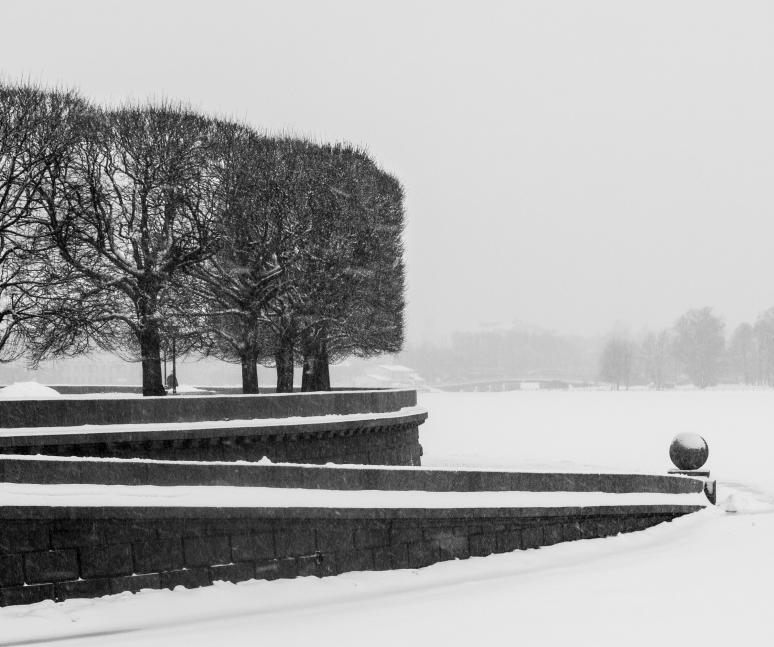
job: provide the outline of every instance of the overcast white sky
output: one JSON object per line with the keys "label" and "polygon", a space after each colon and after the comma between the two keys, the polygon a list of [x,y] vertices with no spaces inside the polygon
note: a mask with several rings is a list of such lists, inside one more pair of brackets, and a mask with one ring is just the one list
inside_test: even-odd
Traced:
{"label": "overcast white sky", "polygon": [[202,109],[236,116],[268,130],[284,130],[366,145],[379,162],[403,181],[407,192],[408,338],[416,342],[487,322],[519,320],[565,332],[603,333],[620,321],[632,327],[669,325],[686,308],[713,304],[732,326],[774,304],[774,6],[771,2],[661,1],[408,2],[170,1],[26,1],[4,2],[0,14],[0,72],[8,81],[21,78],[76,87],[101,102],[164,96],[183,99]]}

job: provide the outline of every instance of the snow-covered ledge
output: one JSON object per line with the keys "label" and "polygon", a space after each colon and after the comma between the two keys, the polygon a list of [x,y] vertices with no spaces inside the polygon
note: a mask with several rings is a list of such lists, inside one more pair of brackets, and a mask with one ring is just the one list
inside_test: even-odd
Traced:
{"label": "snow-covered ledge", "polygon": [[0,400],[0,452],[10,454],[164,459],[169,460],[259,460],[265,457],[276,462],[313,463],[349,463],[414,466],[420,464],[421,450],[417,429],[427,417],[427,412],[416,405],[416,391],[399,390],[340,391],[317,393],[188,396],[151,398],[62,396],[57,398],[29,400]]}
{"label": "snow-covered ledge", "polygon": [[216,421],[376,413],[386,413],[417,405],[416,391],[411,389],[375,389],[364,390],[248,395],[188,395],[139,398],[123,394],[61,395],[45,398],[0,399],[0,428],[37,427]]}
{"label": "snow-covered ledge", "polygon": [[404,467],[394,466],[273,464],[265,460],[257,462],[234,462],[166,461],[146,459],[93,459],[70,457],[0,455],[0,482],[36,484],[69,484],[175,486],[210,486],[261,487],[281,489],[305,488],[309,490],[451,492],[526,492],[530,493],[575,492],[622,494],[698,494],[702,500],[703,480],[682,476],[636,473],[544,472]]}

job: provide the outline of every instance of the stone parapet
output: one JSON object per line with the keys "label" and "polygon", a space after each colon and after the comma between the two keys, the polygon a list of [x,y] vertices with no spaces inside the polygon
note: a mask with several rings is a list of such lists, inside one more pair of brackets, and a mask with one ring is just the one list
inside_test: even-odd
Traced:
{"label": "stone parapet", "polygon": [[258,461],[265,457],[274,462],[400,465],[415,466],[422,461],[417,427],[427,419],[427,413],[416,405],[416,392],[408,390],[384,390],[242,396],[200,396],[144,398],[71,399],[0,401],[0,452],[7,454],[206,461]]}
{"label": "stone parapet", "polygon": [[701,493],[703,485],[700,479],[664,475],[599,473],[521,472],[435,469],[282,465],[202,463],[125,460],[75,460],[10,457],[0,455],[0,481],[19,483],[62,484],[82,483],[112,485],[231,485],[235,486],[337,490],[376,490],[441,492],[445,491],[468,492],[491,491],[647,493],[679,494]]}
{"label": "stone parapet", "polygon": [[0,428],[162,423],[278,418],[395,412],[403,408],[416,406],[416,391],[407,389],[386,389],[250,395],[192,395],[149,397],[84,397],[70,396],[58,398],[33,400],[0,400]]}
{"label": "stone parapet", "polygon": [[232,581],[333,575],[354,570],[380,570],[423,567],[442,561],[545,546],[564,541],[607,536],[646,528],[701,509],[697,506],[598,506],[581,508],[437,509],[269,508],[18,507],[0,507],[0,606],[82,597],[92,597],[147,588],[199,587],[219,580]]}

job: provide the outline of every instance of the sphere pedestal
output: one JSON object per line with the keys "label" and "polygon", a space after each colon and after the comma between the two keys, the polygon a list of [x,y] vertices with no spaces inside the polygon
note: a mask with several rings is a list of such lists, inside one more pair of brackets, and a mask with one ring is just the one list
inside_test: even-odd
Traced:
{"label": "sphere pedestal", "polygon": [[669,449],[670,458],[677,469],[669,469],[668,474],[677,474],[704,479],[704,493],[712,504],[716,504],[716,481],[709,479],[710,471],[701,469],[705,464],[709,454],[708,446],[704,438],[694,433],[681,433],[674,437]]}

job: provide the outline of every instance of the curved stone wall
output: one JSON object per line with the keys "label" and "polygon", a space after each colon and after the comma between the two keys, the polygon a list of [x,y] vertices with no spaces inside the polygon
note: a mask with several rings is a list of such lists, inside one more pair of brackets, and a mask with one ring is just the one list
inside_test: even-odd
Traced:
{"label": "curved stone wall", "polygon": [[394,412],[403,408],[417,406],[416,390],[395,389],[391,390],[364,390],[252,395],[191,395],[148,397],[87,397],[69,396],[60,398],[33,400],[0,400],[0,428],[162,423],[231,420],[239,420]]}
{"label": "curved stone wall", "polygon": [[104,595],[147,588],[199,587],[219,580],[234,581],[332,575],[355,570],[378,570],[422,567],[441,561],[550,545],[563,541],[612,535],[645,528],[697,510],[700,506],[660,505],[575,508],[342,509],[338,508],[151,508],[135,507],[93,508],[0,506],[0,606]]}
{"label": "curved stone wall", "polygon": [[[0,506],[0,606],[101,595],[151,588],[198,587],[220,580],[233,581],[334,575],[348,571],[418,568],[442,561],[551,545],[559,542],[612,535],[642,529],[702,509],[702,480],[666,475],[539,473],[363,467],[308,466],[45,458],[0,456],[0,481],[5,482],[5,504]],[[158,499],[157,487],[198,485],[178,491],[174,508]],[[29,505],[28,497],[51,495],[51,505]],[[499,497],[505,493],[540,492],[537,498]],[[544,496],[554,491],[563,497],[558,506]],[[409,497],[395,497],[400,489]]]}
{"label": "curved stone wall", "polygon": [[428,414],[416,404],[416,392],[411,390],[317,392],[316,393],[237,396],[193,396],[146,398],[66,398],[46,400],[0,401],[0,452],[7,454],[39,454],[61,456],[137,458],[208,461],[256,461],[266,457],[274,462],[323,463],[349,463],[416,466],[422,463],[418,429]]}
{"label": "curved stone wall", "polygon": [[170,486],[197,484],[248,487],[293,488],[332,490],[368,490],[446,492],[585,492],[681,494],[702,493],[702,480],[673,475],[609,473],[522,472],[413,468],[344,467],[301,465],[232,464],[224,463],[194,463],[174,461],[106,460],[39,458],[0,455],[0,482],[52,484],[147,485]]}

